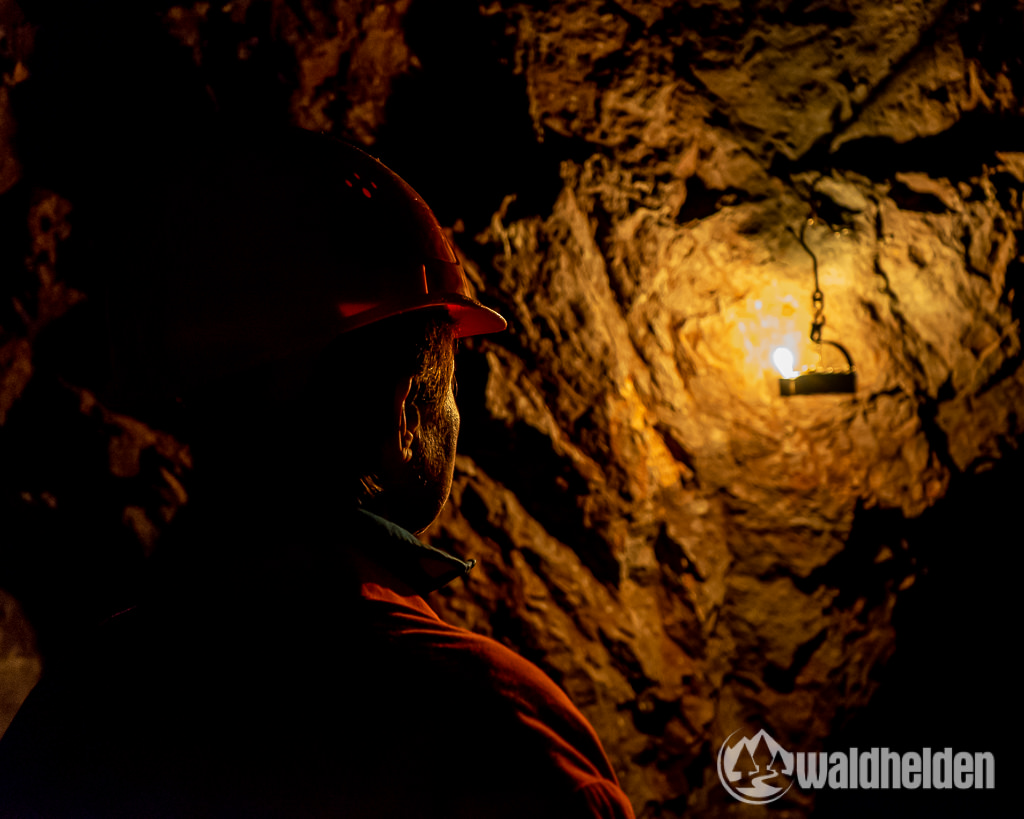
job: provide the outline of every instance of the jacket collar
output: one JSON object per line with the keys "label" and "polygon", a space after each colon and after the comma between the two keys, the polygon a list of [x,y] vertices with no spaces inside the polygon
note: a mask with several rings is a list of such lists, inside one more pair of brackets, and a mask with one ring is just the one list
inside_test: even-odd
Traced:
{"label": "jacket collar", "polygon": [[358,509],[354,523],[357,535],[352,542],[364,556],[387,570],[417,594],[422,596],[441,588],[459,577],[465,576],[477,563],[472,559],[465,561],[441,549],[424,543],[402,527],[364,509]]}

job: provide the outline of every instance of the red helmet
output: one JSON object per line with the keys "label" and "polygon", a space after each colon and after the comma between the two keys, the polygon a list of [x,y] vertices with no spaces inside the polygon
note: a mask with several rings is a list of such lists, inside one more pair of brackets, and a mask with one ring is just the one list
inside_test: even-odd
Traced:
{"label": "red helmet", "polygon": [[129,345],[143,352],[132,356],[140,366],[161,370],[159,391],[179,393],[264,363],[319,350],[340,334],[397,315],[429,308],[443,309],[455,320],[457,337],[504,330],[505,319],[473,298],[460,262],[430,209],[419,195],[393,171],[358,148],[318,134],[297,130],[268,137],[221,140],[168,185],[169,191],[158,205],[158,231],[143,253],[146,267],[135,271],[113,293],[114,299],[128,298],[131,323]]}

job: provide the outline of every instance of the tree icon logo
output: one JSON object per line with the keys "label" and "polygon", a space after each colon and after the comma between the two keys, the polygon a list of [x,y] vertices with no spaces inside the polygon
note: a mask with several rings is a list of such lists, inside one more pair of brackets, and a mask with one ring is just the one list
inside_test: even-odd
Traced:
{"label": "tree icon logo", "polygon": [[764,731],[760,731],[751,738],[743,736],[733,742],[739,731],[733,732],[721,746],[717,765],[719,778],[725,788],[733,797],[747,804],[762,805],[774,801],[787,792],[793,783],[791,777],[794,771],[794,756]]}

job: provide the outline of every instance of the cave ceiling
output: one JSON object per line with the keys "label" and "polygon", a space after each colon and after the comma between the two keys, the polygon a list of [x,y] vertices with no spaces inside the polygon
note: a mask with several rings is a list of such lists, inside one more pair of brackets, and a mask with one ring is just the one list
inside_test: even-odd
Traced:
{"label": "cave ceiling", "polygon": [[[70,508],[149,554],[187,496],[188,450],[151,421],[119,413],[49,362],[77,343],[72,315],[93,281],[75,266],[75,211],[108,179],[121,182],[102,207],[131,207],[131,171],[173,152],[175,135],[211,113],[322,130],[364,145],[413,183],[450,230],[479,297],[509,318],[506,334],[468,341],[459,359],[463,436],[452,499],[429,538],[480,563],[468,580],[431,601],[445,617],[503,639],[548,671],[593,721],[640,815],[733,816],[714,773],[713,754],[733,730],[764,727],[786,744],[815,750],[872,700],[899,644],[899,608],[926,605],[929,566],[952,563],[973,504],[996,498],[999,524],[980,524],[967,563],[998,565],[1013,538],[991,527],[1014,525],[1004,463],[1015,460],[1024,407],[1017,287],[1024,269],[1024,142],[1022,128],[1024,6],[1012,0],[605,2],[343,2],[111,3],[64,18],[50,2],[0,3],[0,201],[13,229],[0,247],[9,270],[0,297],[0,429],[7,458],[3,504],[36,522]],[[801,365],[844,366],[809,341],[816,267],[824,303],[823,339],[842,343],[858,373],[854,394],[781,397],[770,354],[788,345]],[[47,623],[47,596],[34,591],[38,560],[8,555],[1,677],[13,692],[34,674],[32,641],[13,599]],[[1001,571],[974,567],[962,575],[977,623],[1009,612],[976,587]],[[807,816],[811,799],[794,792],[780,815]],[[38,341],[56,327],[56,354]],[[999,712],[975,701],[981,722]],[[979,676],[1005,670],[991,657]]]}

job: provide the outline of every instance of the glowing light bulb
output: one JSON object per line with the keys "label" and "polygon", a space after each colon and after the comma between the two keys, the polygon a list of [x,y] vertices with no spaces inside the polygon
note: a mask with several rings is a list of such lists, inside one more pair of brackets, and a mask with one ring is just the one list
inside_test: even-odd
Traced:
{"label": "glowing light bulb", "polygon": [[795,378],[797,374],[793,367],[794,363],[794,355],[787,347],[776,347],[772,353],[772,362],[783,378]]}

